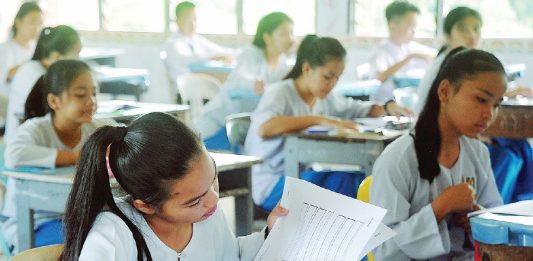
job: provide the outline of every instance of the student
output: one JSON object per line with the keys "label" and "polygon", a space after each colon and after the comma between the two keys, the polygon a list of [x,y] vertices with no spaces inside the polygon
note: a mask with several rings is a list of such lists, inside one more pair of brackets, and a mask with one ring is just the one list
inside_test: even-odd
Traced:
{"label": "student", "polygon": [[42,26],[42,12],[39,6],[34,2],[25,2],[20,7],[15,17],[11,32],[10,38],[5,42],[0,45],[0,92],[6,96],[9,92],[8,84],[13,78],[21,64],[31,59],[34,49],[34,42],[38,36]]}
{"label": "student", "polygon": [[389,33],[389,38],[379,45],[370,60],[370,74],[383,83],[376,93],[372,95],[371,99],[378,102],[383,102],[394,98],[393,93],[395,86],[391,78],[396,74],[407,74],[414,69],[424,69],[428,67],[436,52],[432,48],[425,46],[413,41],[417,21],[417,17],[420,12],[418,8],[412,4],[406,1],[395,1],[388,5],[385,11]]}
{"label": "student", "polygon": [[65,25],[60,25],[55,27],[46,27],[41,32],[31,61],[29,61],[20,66],[11,83],[11,87],[7,112],[6,131],[4,139],[7,143],[14,136],[21,117],[24,113],[24,104],[29,93],[39,77],[45,73],[47,68],[60,59],[77,58],[81,50],[81,42],[78,34],[75,29]]}
{"label": "student", "polygon": [[178,26],[179,31],[172,35],[167,41],[164,49],[167,55],[166,64],[170,76],[172,81],[176,81],[177,77],[183,74],[190,72],[189,65],[210,60],[231,61],[233,55],[237,52],[229,48],[225,48],[217,44],[210,41],[204,37],[196,33],[196,6],[187,0],[178,4],[175,9],[176,22]]}
{"label": "student", "polygon": [[[283,147],[285,139],[283,134],[302,130],[313,125],[323,125],[340,128],[357,129],[356,124],[351,120],[358,117],[375,117],[382,116],[387,112],[394,115],[411,114],[408,110],[399,106],[394,102],[390,102],[384,105],[374,104],[337,96],[331,92],[344,69],[346,51],[339,41],[332,38],[309,35],[304,38],[297,52],[296,64],[284,80],[268,87],[257,108],[252,114],[251,123],[245,144],[246,154],[257,156],[263,159],[263,163],[253,167],[253,196],[255,203],[265,209],[269,210],[273,208],[281,196],[284,182]],[[339,192],[344,192],[343,187],[349,186],[348,190],[355,190],[356,185],[351,174],[345,175],[341,174],[337,176],[329,175],[330,180],[319,181],[308,180],[322,185],[336,179],[341,191],[328,187]]]}
{"label": "student", "polygon": [[[533,153],[530,145],[527,140],[500,138],[487,138],[492,167],[500,193],[506,203],[533,198],[533,157]],[[419,102],[416,107],[417,112],[421,111],[426,99],[431,86],[431,82],[436,76],[443,62],[449,51],[457,47],[475,48],[479,46],[481,39],[481,33],[482,19],[480,15],[476,10],[466,7],[457,7],[449,12],[444,21],[444,31],[446,39],[446,43],[441,49],[435,61],[429,69],[418,87]],[[531,89],[527,88],[517,88],[505,93],[505,96],[511,96],[517,94],[528,95]]]}
{"label": "student", "polygon": [[497,190],[490,163],[488,150],[476,137],[487,128],[497,111],[506,89],[506,76],[503,66],[495,56],[484,51],[472,49],[466,50],[457,49],[450,52],[450,57],[446,59],[431,87],[426,104],[417,122],[413,133],[402,136],[388,146],[375,162],[372,175],[373,179],[370,191],[370,203],[384,208],[388,210],[383,222],[397,233],[393,240],[388,241],[373,251],[377,260],[473,260],[473,246],[470,235],[470,225],[466,217],[466,213],[481,207],[492,207],[502,204],[502,200]]}
{"label": "student", "polygon": [[[5,154],[5,164],[7,168],[33,167],[53,168],[57,166],[74,165],[78,160],[80,150],[86,139],[99,127],[111,122],[93,119],[93,114],[96,109],[96,83],[88,66],[83,62],[76,60],[62,60],[51,65],[47,73],[39,78],[31,92],[26,103],[26,120],[19,128],[15,136],[7,144]],[[39,246],[62,243],[60,214],[45,211],[35,213],[35,246]],[[7,185],[6,202],[2,215],[9,217],[2,227],[5,238],[16,248],[17,238],[15,192],[14,180],[10,178]]]}
{"label": "student", "polygon": [[[193,131],[171,116],[163,113],[150,113],[136,120],[128,127],[103,127],[94,133],[83,148],[74,183],[66,208],[65,219],[66,242],[62,261],[107,260],[253,260],[278,216],[285,216],[289,211],[280,207],[270,214],[264,231],[236,239],[228,227],[222,211],[217,207],[218,197],[218,175],[214,161]],[[109,180],[109,176],[114,177],[127,196],[120,198],[113,198]],[[157,146],[162,140],[166,140],[165,146]]]}
{"label": "student", "polygon": [[263,92],[266,84],[281,80],[288,72],[290,68],[286,54],[294,43],[293,34],[293,20],[285,14],[280,12],[274,12],[265,16],[259,21],[252,45],[244,50],[238,58],[236,67],[228,77],[219,94],[207,104],[200,118],[195,120],[195,129],[201,134],[207,148],[218,149],[229,149],[229,144],[227,140],[225,129],[225,118],[230,114],[253,111],[257,105],[260,96]]}
{"label": "student", "polygon": [[476,48],[480,45],[481,35],[482,18],[478,11],[470,8],[461,6],[453,9],[448,13],[444,20],[444,24],[443,29],[446,41],[446,43],[439,51],[439,53],[435,60],[426,72],[417,89],[418,98],[418,102],[415,107],[415,112],[420,113],[425,104],[426,98],[432,83],[436,76],[446,56],[448,55],[449,51],[461,46],[468,48]]}

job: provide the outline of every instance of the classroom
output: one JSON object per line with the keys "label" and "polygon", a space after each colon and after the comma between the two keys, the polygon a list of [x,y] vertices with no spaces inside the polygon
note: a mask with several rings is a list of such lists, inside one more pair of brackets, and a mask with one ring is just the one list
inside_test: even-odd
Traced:
{"label": "classroom", "polygon": [[533,2],[516,0],[30,0],[0,1],[0,260],[44,260],[258,260],[533,260]]}

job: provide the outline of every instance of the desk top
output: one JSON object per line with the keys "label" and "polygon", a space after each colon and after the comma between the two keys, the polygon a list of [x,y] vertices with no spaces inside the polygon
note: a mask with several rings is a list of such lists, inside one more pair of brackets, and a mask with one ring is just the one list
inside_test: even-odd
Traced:
{"label": "desk top", "polygon": [[170,113],[185,112],[190,110],[188,105],[169,104],[155,103],[144,103],[132,101],[114,100],[107,101],[99,101],[97,105],[97,111],[93,117],[97,119],[107,118],[111,118],[115,119],[125,117],[133,117],[145,114],[152,112],[161,112]]}
{"label": "desk top", "polygon": [[96,59],[103,58],[113,58],[124,53],[124,49],[118,49],[98,48],[83,48],[81,52],[80,53],[80,58],[86,60]]}
{"label": "desk top", "polygon": [[340,130],[333,134],[317,133],[306,133],[302,132],[287,134],[287,136],[295,136],[299,138],[317,140],[330,141],[353,142],[381,141],[386,142],[393,141],[404,133],[400,132],[396,132],[386,135],[379,134],[375,133],[362,133],[354,131],[348,130]]}
{"label": "desk top", "polygon": [[[72,184],[75,171],[75,166],[70,166],[68,167],[64,167],[53,169],[23,168],[19,170],[3,170],[1,174],[10,177],[17,179],[37,181],[52,183],[67,184]],[[210,152],[210,155],[214,158],[218,172],[250,167],[261,162],[259,158],[253,156],[249,156],[230,154],[226,154]]]}

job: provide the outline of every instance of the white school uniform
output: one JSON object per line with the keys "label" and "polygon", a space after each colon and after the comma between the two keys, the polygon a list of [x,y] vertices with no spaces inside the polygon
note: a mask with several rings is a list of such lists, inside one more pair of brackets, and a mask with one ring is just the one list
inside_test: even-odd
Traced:
{"label": "white school uniform", "polygon": [[331,93],[323,99],[318,99],[315,103],[313,107],[309,107],[301,98],[296,89],[293,79],[288,79],[271,85],[264,94],[257,108],[252,114],[251,123],[245,143],[245,151],[247,155],[251,155],[258,156],[264,160],[261,164],[253,166],[252,173],[252,194],[256,204],[261,205],[265,199],[269,196],[273,188],[284,173],[284,154],[283,152],[285,137],[281,136],[270,138],[263,138],[258,135],[259,128],[269,120],[277,116],[325,115],[347,119],[350,119],[367,116],[373,103],[358,101],[347,98]]}
{"label": "white school uniform", "polygon": [[0,45],[0,93],[7,96],[9,93],[9,83],[6,81],[7,79],[8,72],[14,67],[30,60],[33,54],[34,50],[34,45],[32,45],[28,48],[22,47],[11,38]]}
{"label": "white school uniform", "polygon": [[233,55],[237,52],[233,49],[223,47],[211,41],[200,35],[196,34],[190,37],[185,35],[180,32],[176,32],[166,41],[164,49],[167,55],[166,61],[166,65],[172,80],[174,81],[181,75],[190,72],[189,65],[194,63],[208,61],[213,57],[219,55]]}
{"label": "white school uniform", "polygon": [[441,222],[437,223],[431,204],[447,187],[468,181],[472,182],[476,192],[477,203],[485,207],[491,207],[503,204],[498,192],[491,167],[488,150],[480,141],[465,137],[460,138],[460,152],[458,160],[451,169],[440,166],[441,172],[431,183],[420,177],[413,138],[409,135],[404,135],[386,147],[384,151],[375,162],[373,169],[373,179],[370,191],[370,203],[388,210],[383,223],[393,229],[397,235],[373,251],[377,260],[472,260],[473,250],[463,247],[465,240],[465,233],[463,229],[454,225],[451,215],[444,218]]}
{"label": "white school uniform", "polygon": [[[288,57],[284,54],[280,55],[275,68],[271,68],[268,64],[263,49],[257,47],[253,45],[244,49],[237,59],[236,66],[226,80],[217,96],[207,103],[200,118],[196,119],[194,125],[197,131],[205,138],[212,136],[221,128],[225,127],[225,119],[228,115],[241,112],[249,112],[254,110],[259,100],[259,97],[255,97],[254,86],[256,80],[262,80],[267,84],[282,80],[287,75],[291,68],[288,62]],[[240,99],[231,98],[235,92],[247,93],[248,97],[244,97]]]}
{"label": "white school uniform", "polygon": [[[191,240],[181,253],[175,251],[162,242],[147,223],[144,217],[127,202],[116,202],[122,212],[136,225],[146,242],[153,260],[164,261],[193,261],[200,260],[204,261],[217,260],[231,261],[235,260],[253,260],[264,241],[264,231],[254,233],[248,236],[236,238],[229,229],[222,210],[218,209],[212,216],[203,221],[193,224],[193,232]],[[79,259],[81,261],[106,260],[121,261],[137,261],[137,249],[132,233],[123,220],[111,212],[102,212],[97,216],[84,244]]]}
{"label": "white school uniform", "polygon": [[11,89],[9,95],[9,99],[7,113],[6,126],[4,140],[7,144],[14,136],[19,125],[19,118],[24,115],[24,107],[26,100],[34,85],[41,76],[46,73],[46,69],[41,65],[40,61],[32,60],[31,61],[24,63],[18,70],[11,83]]}
{"label": "white school uniform", "polygon": [[418,101],[415,107],[415,114],[419,115],[426,103],[428,94],[432,84],[436,77],[445,59],[449,52],[447,49],[446,51],[437,56],[431,66],[426,72],[423,78],[420,82],[417,88]]}
{"label": "white school uniform", "polygon": [[[413,53],[425,53],[434,55],[438,52],[434,49],[413,41],[405,44],[399,45],[393,42],[389,39],[386,39],[380,44],[374,52],[369,61],[370,69],[370,77],[376,78],[378,73],[382,72],[388,69],[388,68],[404,59],[409,55]],[[391,77],[385,81],[375,94],[371,95],[371,99],[378,102],[383,102],[394,98],[393,93],[395,86]],[[396,74],[401,75],[408,75],[410,71],[426,69],[430,65],[427,61],[419,59],[413,59],[399,70]]]}
{"label": "white school uniform", "polygon": [[[105,125],[111,125],[116,124],[112,121],[108,120],[94,120],[90,123],[83,124],[81,128],[81,137],[80,141],[75,147],[71,148],[63,144],[53,127],[51,113],[43,117],[32,118],[23,123],[18,129],[16,135],[7,143],[5,153],[5,165],[7,168],[28,167],[33,167],[54,168],[58,151],[80,151],[83,145],[90,135],[98,128]],[[16,209],[14,180],[11,178],[8,179],[5,201],[5,206],[1,214],[10,218],[1,226],[5,237],[14,246],[16,242]],[[35,213],[35,227],[51,219],[60,218],[58,213],[40,211]]]}

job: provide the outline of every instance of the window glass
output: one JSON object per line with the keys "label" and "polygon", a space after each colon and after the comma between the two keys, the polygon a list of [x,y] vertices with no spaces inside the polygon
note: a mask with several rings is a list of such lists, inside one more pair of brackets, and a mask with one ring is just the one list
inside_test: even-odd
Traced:
{"label": "window glass", "polygon": [[284,12],[294,20],[294,31],[295,35],[303,35],[315,32],[315,1],[287,0],[270,0],[266,1],[258,0],[243,0],[243,17],[244,23],[243,27],[244,33],[251,35],[255,34],[260,18],[272,12],[279,11]]}

